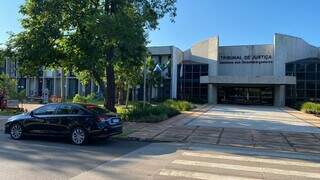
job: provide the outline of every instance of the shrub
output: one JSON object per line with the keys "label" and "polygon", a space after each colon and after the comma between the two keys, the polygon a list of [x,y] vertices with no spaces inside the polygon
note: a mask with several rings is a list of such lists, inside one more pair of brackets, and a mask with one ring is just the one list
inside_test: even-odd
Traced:
{"label": "shrub", "polygon": [[87,98],[84,96],[82,96],[78,94],[77,93],[74,97],[72,102],[75,103],[88,103]]}
{"label": "shrub", "polygon": [[92,102],[96,100],[96,94],[95,93],[91,93],[85,97],[86,101],[88,102]]}
{"label": "shrub", "polygon": [[307,102],[303,103],[301,107],[301,111],[312,114],[320,114],[320,104],[311,102]]}
{"label": "shrub", "polygon": [[187,101],[175,100],[165,100],[167,101],[163,102],[164,105],[175,109],[179,111],[188,111],[192,109],[192,104]]}
{"label": "shrub", "polygon": [[82,96],[78,94],[75,95],[72,101],[74,103],[93,103],[99,100],[97,99],[99,98],[97,98],[95,93],[92,93],[86,96]]}
{"label": "shrub", "polygon": [[146,104],[144,108],[142,103],[133,103],[127,108],[123,107],[125,106],[118,107],[118,112],[120,116],[123,120],[139,122],[146,122],[150,123],[159,122],[167,119],[180,113],[179,111],[171,107],[166,106],[162,104],[153,105],[149,104]]}

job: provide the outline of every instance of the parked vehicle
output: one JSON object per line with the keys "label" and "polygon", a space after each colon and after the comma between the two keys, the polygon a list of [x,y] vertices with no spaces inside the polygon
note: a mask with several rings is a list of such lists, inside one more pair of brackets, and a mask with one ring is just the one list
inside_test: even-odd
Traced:
{"label": "parked vehicle", "polygon": [[85,104],[61,103],[55,104],[48,104],[38,108],[30,112],[14,116],[8,119],[5,125],[5,133],[10,134],[11,138],[17,140],[23,138],[24,135],[44,135],[69,137],[72,143],[79,145],[86,143],[90,137],[106,138],[118,134],[122,134],[122,124],[120,118],[114,113],[108,111],[95,105]]}

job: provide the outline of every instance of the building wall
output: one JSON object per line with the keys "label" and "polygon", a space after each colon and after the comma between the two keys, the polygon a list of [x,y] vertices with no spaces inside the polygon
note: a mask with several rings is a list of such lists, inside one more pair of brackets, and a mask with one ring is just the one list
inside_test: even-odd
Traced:
{"label": "building wall", "polygon": [[285,76],[285,64],[288,62],[296,61],[296,60],[309,58],[318,57],[319,57],[319,48],[316,47],[309,44],[302,39],[300,38],[287,35],[279,34],[275,34],[274,39],[274,75],[277,76]]}
{"label": "building wall", "polygon": [[240,46],[225,46],[219,47],[218,73],[219,76],[268,76],[273,75],[273,45],[244,45]]}
{"label": "building wall", "polygon": [[216,75],[217,75],[218,71],[217,63],[218,59],[219,49],[219,37],[213,37],[206,40],[198,43],[194,45],[189,49],[184,52],[184,56],[183,60],[189,60],[195,62],[201,63],[205,63],[209,64],[209,76]]}
{"label": "building wall", "polygon": [[[197,63],[203,63],[208,64],[208,75],[211,76],[217,76],[218,74],[218,67],[219,47],[219,37],[213,37],[198,43],[191,47],[191,49],[185,51],[184,54],[184,60],[188,60]],[[217,102],[217,87],[212,84],[208,84],[208,90],[207,94],[209,103],[216,104]]]}

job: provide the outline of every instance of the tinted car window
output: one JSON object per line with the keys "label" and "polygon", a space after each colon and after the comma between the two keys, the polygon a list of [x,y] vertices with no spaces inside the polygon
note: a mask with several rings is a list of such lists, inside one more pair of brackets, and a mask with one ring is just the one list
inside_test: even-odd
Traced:
{"label": "tinted car window", "polygon": [[83,112],[80,108],[70,105],[62,105],[58,108],[57,113],[58,114],[83,114]]}
{"label": "tinted car window", "polygon": [[34,115],[50,115],[55,114],[56,108],[57,110],[58,105],[54,104],[52,105],[46,105],[35,110],[33,112]]}

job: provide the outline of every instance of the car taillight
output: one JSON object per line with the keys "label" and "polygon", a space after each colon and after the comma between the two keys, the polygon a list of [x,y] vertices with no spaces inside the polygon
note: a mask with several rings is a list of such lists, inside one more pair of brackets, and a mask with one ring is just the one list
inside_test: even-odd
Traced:
{"label": "car taillight", "polygon": [[101,122],[105,120],[107,118],[104,116],[98,116],[96,119],[97,122]]}

